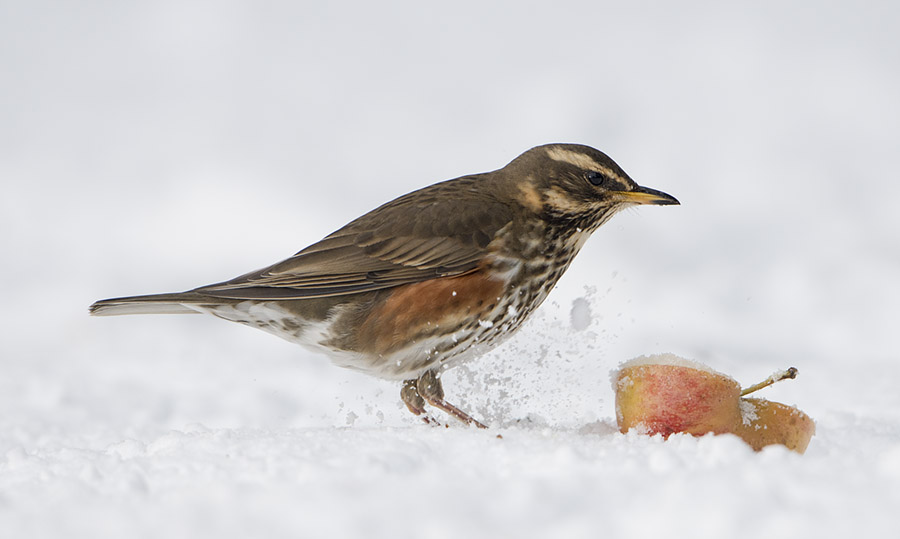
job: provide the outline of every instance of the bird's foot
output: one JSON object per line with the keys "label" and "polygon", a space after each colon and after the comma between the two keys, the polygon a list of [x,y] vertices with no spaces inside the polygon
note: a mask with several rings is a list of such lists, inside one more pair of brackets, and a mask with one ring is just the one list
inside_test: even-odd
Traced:
{"label": "bird's foot", "polygon": [[425,407],[426,403],[469,425],[474,425],[479,428],[487,428],[487,426],[473,418],[455,406],[445,400],[442,385],[436,371],[430,370],[424,373],[417,379],[406,380],[401,390],[401,398],[411,412],[416,415],[422,416],[425,422],[430,424],[437,423],[427,415]]}

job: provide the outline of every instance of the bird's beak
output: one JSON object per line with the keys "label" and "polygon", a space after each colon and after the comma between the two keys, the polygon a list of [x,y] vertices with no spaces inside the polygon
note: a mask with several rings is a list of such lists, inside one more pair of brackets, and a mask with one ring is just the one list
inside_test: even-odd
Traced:
{"label": "bird's beak", "polygon": [[644,187],[638,187],[630,191],[619,191],[615,193],[616,197],[623,202],[635,204],[672,205],[679,205],[680,203],[676,198],[664,192]]}

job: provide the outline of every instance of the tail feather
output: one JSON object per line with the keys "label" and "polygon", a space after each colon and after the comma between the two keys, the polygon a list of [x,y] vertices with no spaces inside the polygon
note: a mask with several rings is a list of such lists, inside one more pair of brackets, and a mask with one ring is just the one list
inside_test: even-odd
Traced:
{"label": "tail feather", "polygon": [[171,293],[106,299],[95,302],[89,308],[90,314],[96,316],[105,316],[135,314],[179,314],[200,313],[189,305],[200,303],[195,295],[188,293]]}

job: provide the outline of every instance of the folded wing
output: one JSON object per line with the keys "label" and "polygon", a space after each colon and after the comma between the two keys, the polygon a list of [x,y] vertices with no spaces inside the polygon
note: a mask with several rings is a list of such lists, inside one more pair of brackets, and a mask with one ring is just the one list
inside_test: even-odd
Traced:
{"label": "folded wing", "polygon": [[477,268],[495,234],[512,220],[509,207],[485,194],[483,190],[470,189],[473,182],[482,181],[477,175],[437,184],[395,200],[367,214],[282,262],[228,281],[199,288],[194,291],[207,296],[231,299],[281,300],[336,296],[388,288],[440,277],[466,274]]}

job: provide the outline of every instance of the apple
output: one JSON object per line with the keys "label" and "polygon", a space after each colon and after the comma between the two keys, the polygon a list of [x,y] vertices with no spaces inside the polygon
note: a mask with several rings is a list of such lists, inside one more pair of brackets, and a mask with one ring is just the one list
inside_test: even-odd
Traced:
{"label": "apple", "polygon": [[716,433],[730,432],[733,425],[741,422],[741,412],[738,404],[741,388],[736,381],[703,365],[673,357],[654,356],[649,358],[640,358],[621,366],[615,379],[617,419],[620,429],[624,432],[633,428],[650,433],[666,436],[678,432],[701,435],[711,432]]}
{"label": "apple", "polygon": [[646,356],[624,363],[612,376],[616,399],[616,415],[619,428],[623,433],[633,429],[648,434],[659,434],[665,437],[678,432],[701,436],[708,433],[719,434],[729,433],[737,435],[756,451],[768,445],[780,444],[800,453],[804,452],[815,430],[814,422],[804,413],[793,407],[761,399],[741,397],[779,380],[796,376],[796,369],[778,372],[763,382],[743,391],[735,380],[704,365],[670,354]]}
{"label": "apple", "polygon": [[734,432],[753,448],[756,452],[769,445],[780,444],[799,453],[804,453],[815,431],[815,423],[810,417],[795,407],[763,399],[751,398],[742,398],[740,402],[742,412],[743,422]]}

